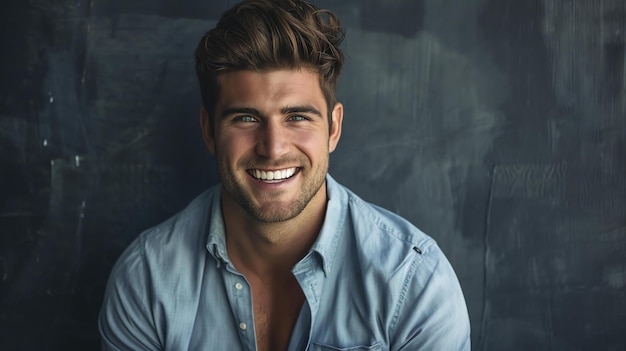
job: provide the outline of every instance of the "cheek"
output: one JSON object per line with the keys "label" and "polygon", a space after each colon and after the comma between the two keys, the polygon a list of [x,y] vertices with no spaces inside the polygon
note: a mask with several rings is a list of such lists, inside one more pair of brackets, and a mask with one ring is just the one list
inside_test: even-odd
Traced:
{"label": "cheek", "polygon": [[329,140],[328,135],[323,134],[319,133],[301,133],[294,140],[299,149],[308,154],[314,154],[310,157],[318,157],[325,156],[328,152]]}
{"label": "cheek", "polygon": [[230,133],[226,132],[220,134],[216,147],[217,149],[217,153],[220,157],[228,159],[235,159],[248,152],[252,144],[252,138],[242,135],[238,133]]}

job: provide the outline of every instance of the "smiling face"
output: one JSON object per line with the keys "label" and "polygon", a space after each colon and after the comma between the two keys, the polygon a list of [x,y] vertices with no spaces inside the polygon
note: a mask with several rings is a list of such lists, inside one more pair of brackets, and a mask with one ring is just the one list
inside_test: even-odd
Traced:
{"label": "smiling face", "polygon": [[[225,212],[229,210],[237,212],[242,210],[256,220],[264,223],[283,222],[325,207],[326,198],[325,177],[328,169],[329,155],[335,148],[340,138],[343,108],[338,102],[333,108],[331,116],[327,116],[328,107],[319,84],[319,75],[306,69],[299,70],[239,71],[223,73],[218,77],[219,96],[213,116],[209,116],[204,109],[201,118],[204,139],[211,153],[215,155],[220,176],[223,184],[222,203]],[[207,118],[214,118],[213,131]],[[328,119],[332,118],[330,133]]]}

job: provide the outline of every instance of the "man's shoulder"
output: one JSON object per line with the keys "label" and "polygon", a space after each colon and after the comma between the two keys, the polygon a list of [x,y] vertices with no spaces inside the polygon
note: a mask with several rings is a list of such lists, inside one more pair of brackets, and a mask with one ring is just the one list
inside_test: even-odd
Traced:
{"label": "man's shoulder", "polygon": [[126,266],[125,269],[130,269],[133,265],[142,266],[163,267],[162,262],[168,263],[166,266],[172,266],[168,262],[181,262],[192,259],[199,254],[199,250],[204,250],[206,243],[210,221],[210,213],[214,195],[219,197],[219,192],[213,186],[196,197],[182,210],[166,220],[140,233],[126,249],[119,258],[116,266],[121,267]]}
{"label": "man's shoulder", "polygon": [[[392,312],[386,324],[394,333],[391,339],[395,342],[413,339],[414,344],[389,344],[393,349],[405,347],[409,349],[428,348],[433,339],[446,341],[451,347],[436,347],[436,349],[467,349],[466,345],[469,341],[469,323],[463,295],[454,270],[435,240],[404,218],[388,210],[365,201],[344,186],[346,196],[342,204],[347,211],[346,229],[343,233],[351,233],[350,239],[337,257],[343,263],[342,267],[357,268],[353,273],[360,276],[369,295],[368,306],[387,306],[383,310]],[[466,346],[457,346],[457,342],[462,343]],[[418,327],[426,332],[420,333]]]}
{"label": "man's shoulder", "polygon": [[365,200],[344,186],[340,185],[345,194],[343,205],[346,211],[346,229],[353,238],[353,246],[349,249],[358,256],[358,260],[381,274],[402,273],[407,273],[412,264],[418,264],[422,270],[429,271],[442,260],[446,261],[445,257],[434,239],[409,221],[399,215]]}
{"label": "man's shoulder", "polygon": [[146,242],[152,242],[166,245],[181,239],[188,239],[202,234],[206,234],[206,227],[209,223],[211,206],[214,196],[219,196],[219,192],[216,187],[212,187],[199,195],[195,198],[183,209],[164,221],[142,232],[138,238]]}

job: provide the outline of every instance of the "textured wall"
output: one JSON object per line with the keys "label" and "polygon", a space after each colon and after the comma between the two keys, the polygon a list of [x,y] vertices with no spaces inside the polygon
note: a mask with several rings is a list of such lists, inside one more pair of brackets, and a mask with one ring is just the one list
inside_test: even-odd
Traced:
{"label": "textured wall", "polygon": [[[364,198],[399,213],[435,238],[455,267],[466,296],[472,324],[474,350],[626,350],[626,3],[622,0],[392,0],[319,0],[314,3],[337,11],[348,31],[344,47],[347,60],[338,95],[346,107],[342,140],[331,158],[331,174]],[[192,52],[198,39],[234,1],[165,0],[9,1],[2,13],[0,81],[0,347],[4,350],[96,350],[99,342],[95,322],[109,270],[125,246],[143,230],[176,212],[198,193],[217,180],[212,161],[202,143],[198,126],[199,96],[193,70]]]}

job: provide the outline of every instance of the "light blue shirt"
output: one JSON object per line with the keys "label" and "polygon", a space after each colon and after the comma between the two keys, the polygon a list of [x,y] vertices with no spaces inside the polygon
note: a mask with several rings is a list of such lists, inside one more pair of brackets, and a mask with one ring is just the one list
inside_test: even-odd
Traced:
{"label": "light blue shirt", "polygon": [[[397,215],[366,202],[327,175],[328,200],[325,221],[317,239],[306,256],[291,269],[306,298],[291,335],[289,350],[436,350],[449,351],[470,349],[470,328],[466,304],[456,276],[450,264],[434,240]],[[244,276],[238,272],[229,259],[225,243],[225,233],[220,206],[220,185],[201,194],[182,211],[167,221],[141,234],[124,252],[112,270],[99,319],[103,350],[256,350],[256,344],[251,289]]]}

